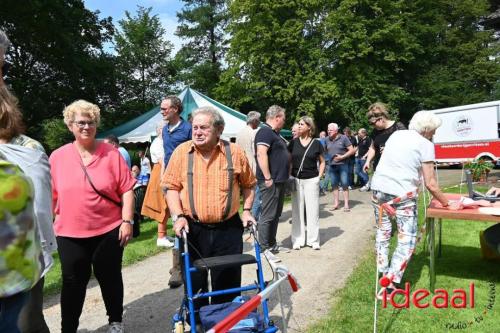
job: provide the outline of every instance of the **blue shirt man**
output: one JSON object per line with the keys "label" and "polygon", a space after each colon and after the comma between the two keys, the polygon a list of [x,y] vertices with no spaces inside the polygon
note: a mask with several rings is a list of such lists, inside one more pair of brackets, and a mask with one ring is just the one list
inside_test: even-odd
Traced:
{"label": "blue shirt man", "polygon": [[191,124],[181,118],[176,125],[167,124],[164,128],[162,133],[164,152],[164,163],[165,167],[167,166],[170,158],[173,152],[178,145],[192,139],[192,129]]}
{"label": "blue shirt man", "polygon": [[[166,169],[173,152],[180,144],[192,139],[192,127],[190,122],[183,120],[180,116],[183,110],[182,101],[176,96],[166,96],[161,103],[160,109],[163,119],[167,124],[163,129],[162,134],[164,154],[164,160],[162,172]],[[183,284],[180,262],[180,255],[178,250],[175,247],[172,253],[172,265],[171,276],[168,283],[171,288],[177,288]],[[158,225],[159,236],[161,233],[165,234],[166,228],[166,223],[167,217],[164,221]]]}
{"label": "blue shirt man", "polygon": [[178,145],[192,139],[192,128],[191,124],[180,117],[182,110],[182,103],[177,96],[168,96],[161,102],[160,110],[163,118],[167,123],[163,129],[162,134],[164,153],[164,168],[166,168],[173,152]]}

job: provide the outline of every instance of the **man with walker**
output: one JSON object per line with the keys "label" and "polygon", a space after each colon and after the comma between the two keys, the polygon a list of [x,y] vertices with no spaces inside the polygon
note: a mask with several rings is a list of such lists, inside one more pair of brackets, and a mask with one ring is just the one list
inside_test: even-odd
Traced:
{"label": "man with walker", "polygon": [[[193,111],[192,140],[178,146],[173,153],[162,179],[162,186],[166,192],[167,203],[174,223],[173,229],[179,238],[182,230],[186,230],[189,252],[192,260],[243,253],[243,229],[249,223],[255,223],[251,210],[254,197],[255,177],[243,150],[237,145],[221,139],[225,124],[223,118],[218,111],[210,107],[203,107]],[[241,283],[241,267],[211,269],[211,290],[219,290],[239,287]],[[193,291],[208,291],[207,271],[191,273]],[[237,294],[226,294],[211,298],[211,304],[230,302]],[[240,203],[240,188],[243,195],[243,212],[241,218],[238,212]],[[207,299],[200,299],[195,302],[197,308],[207,303]]]}

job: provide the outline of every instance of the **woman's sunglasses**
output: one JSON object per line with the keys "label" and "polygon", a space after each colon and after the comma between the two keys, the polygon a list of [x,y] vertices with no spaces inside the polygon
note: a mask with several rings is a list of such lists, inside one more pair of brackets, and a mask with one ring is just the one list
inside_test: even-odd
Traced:
{"label": "woman's sunglasses", "polygon": [[375,125],[381,118],[382,120],[382,117],[379,117],[375,118],[371,118],[369,121],[370,125]]}

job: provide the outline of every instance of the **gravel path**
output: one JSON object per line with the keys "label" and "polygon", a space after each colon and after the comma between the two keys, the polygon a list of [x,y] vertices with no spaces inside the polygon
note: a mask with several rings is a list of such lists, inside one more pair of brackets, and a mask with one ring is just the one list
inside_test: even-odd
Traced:
{"label": "gravel path", "polygon": [[[330,307],[333,293],[342,287],[356,265],[358,260],[370,245],[374,233],[372,211],[368,194],[356,190],[351,192],[351,212],[345,212],[341,210],[329,211],[332,199],[331,194],[320,198],[321,251],[315,251],[308,248],[281,254],[282,261],[297,277],[303,289],[292,295],[284,292],[285,315],[289,332],[305,332],[307,327],[327,314]],[[171,266],[170,251],[167,251],[129,267],[123,269],[125,292],[125,303],[124,324],[127,332],[141,332],[145,333],[168,332],[171,326],[170,321],[173,314],[178,307],[182,294],[182,288],[169,289],[167,283],[169,276],[168,272]],[[78,332],[107,332],[107,318],[99,289],[94,280],[89,285]],[[46,298],[44,314],[51,332],[60,332],[60,318],[59,295]],[[286,205],[280,221],[278,239],[284,246],[291,247],[290,235],[291,205]],[[271,301],[272,316],[278,326],[282,325],[279,307],[275,301]],[[244,270],[243,281],[249,282],[254,280],[254,271],[246,266]],[[266,266],[265,271],[266,280],[271,278],[270,269]],[[244,248],[250,249],[250,242]]]}

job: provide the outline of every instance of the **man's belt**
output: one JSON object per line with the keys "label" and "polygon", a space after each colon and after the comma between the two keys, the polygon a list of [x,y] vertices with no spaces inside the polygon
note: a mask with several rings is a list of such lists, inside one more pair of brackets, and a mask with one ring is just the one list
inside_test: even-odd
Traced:
{"label": "man's belt", "polygon": [[234,223],[238,223],[239,217],[238,212],[231,217],[227,219],[220,222],[210,223],[205,223],[199,220],[189,217],[191,216],[186,216],[186,218],[190,224],[196,224],[208,229],[214,229],[223,228],[228,226]]}

